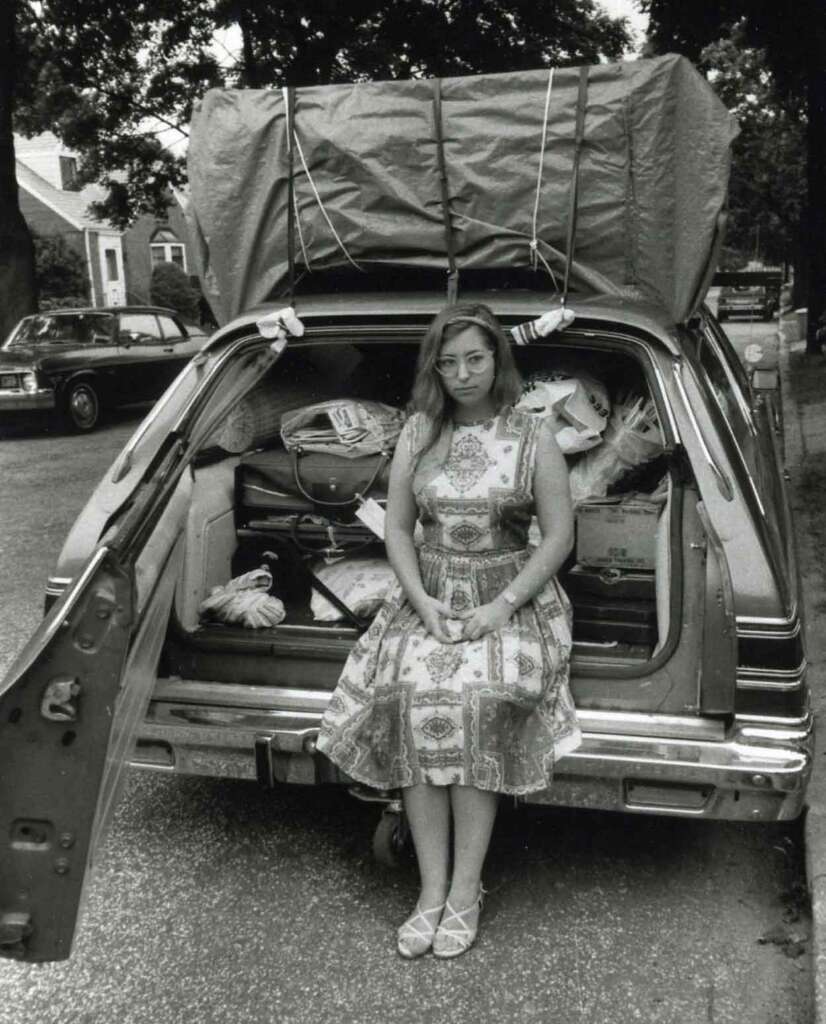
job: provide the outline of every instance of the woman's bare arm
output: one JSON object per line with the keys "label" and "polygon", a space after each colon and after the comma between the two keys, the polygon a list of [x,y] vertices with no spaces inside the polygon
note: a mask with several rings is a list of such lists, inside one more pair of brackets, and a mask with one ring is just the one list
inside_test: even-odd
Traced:
{"label": "woman's bare arm", "polygon": [[451,613],[445,605],[427,594],[422,583],[417,554],[413,539],[417,516],[417,507],[412,488],[413,460],[402,437],[396,448],[391,466],[385,527],[385,544],[388,558],[410,603],[420,615],[428,631],[442,642],[454,642],[445,629],[444,620]]}

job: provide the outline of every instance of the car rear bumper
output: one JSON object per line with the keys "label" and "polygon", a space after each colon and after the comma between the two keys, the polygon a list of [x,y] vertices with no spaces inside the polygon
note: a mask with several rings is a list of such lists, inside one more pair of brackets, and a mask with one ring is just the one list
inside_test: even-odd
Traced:
{"label": "car rear bumper", "polygon": [[[789,722],[740,718],[727,727],[719,720],[612,712],[582,713],[583,744],[556,763],[553,782],[546,790],[523,798],[529,803],[731,820],[773,821],[795,819],[802,809],[812,761],[813,723],[811,715]],[[156,696],[140,729],[132,764],[166,772],[257,780],[265,784],[352,783],[314,748],[328,692],[260,689],[249,698],[230,702],[252,688],[211,684],[176,682]],[[230,703],[203,702],[196,694],[206,688],[216,695],[226,688]],[[191,699],[186,699],[186,686],[192,685]]]}
{"label": "car rear bumper", "polygon": [[0,415],[9,412],[18,412],[52,410],[55,408],[55,393],[50,389],[42,389],[34,392],[16,391],[0,391]]}
{"label": "car rear bumper", "polygon": [[721,315],[728,317],[739,316],[766,317],[770,314],[770,310],[766,307],[755,305],[744,305],[740,306],[718,306],[718,317]]}

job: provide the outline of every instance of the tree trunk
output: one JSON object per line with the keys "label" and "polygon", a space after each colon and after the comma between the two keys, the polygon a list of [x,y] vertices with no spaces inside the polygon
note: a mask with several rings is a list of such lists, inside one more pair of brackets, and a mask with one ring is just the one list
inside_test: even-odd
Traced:
{"label": "tree trunk", "polygon": [[255,55],[254,34],[251,12],[243,2],[239,7],[238,14],[238,23],[242,38],[242,85],[247,88],[256,88],[260,87],[258,63]]}
{"label": "tree trunk", "polygon": [[17,4],[13,1],[0,5],[0,332],[0,340],[5,337],[22,316],[35,311],[37,307],[37,290],[35,274],[34,249],[30,232],[20,210],[16,174],[12,120],[15,74],[15,16]]}
{"label": "tree trunk", "polygon": [[[826,13],[816,11],[814,15],[813,36],[809,54],[807,90],[808,111],[807,140],[808,221],[807,226],[807,287],[808,325],[806,343],[806,354],[818,354],[821,350],[821,343],[816,338],[817,327],[826,325],[826,175],[823,170],[826,165],[826,69],[823,65],[822,55],[826,50]],[[819,324],[820,317],[824,317],[823,325]]]}

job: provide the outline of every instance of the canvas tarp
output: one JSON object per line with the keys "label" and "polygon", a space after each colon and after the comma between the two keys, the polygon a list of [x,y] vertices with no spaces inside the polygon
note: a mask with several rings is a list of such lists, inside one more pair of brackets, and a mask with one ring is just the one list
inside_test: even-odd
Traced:
{"label": "canvas tarp", "polygon": [[[222,321],[285,291],[289,278],[291,206],[294,262],[301,271],[354,263],[367,274],[380,263],[447,268],[450,248],[457,268],[534,267],[562,288],[570,234],[578,104],[582,110],[571,288],[648,296],[680,322],[697,306],[710,271],[726,201],[731,143],[737,132],[736,121],[685,57],[669,55],[648,60],[570,68],[441,79],[312,86],[295,90],[291,101],[283,90],[209,90],[194,113],[188,154],[191,232],[207,295]],[[288,147],[288,116],[293,128],[294,149]]]}

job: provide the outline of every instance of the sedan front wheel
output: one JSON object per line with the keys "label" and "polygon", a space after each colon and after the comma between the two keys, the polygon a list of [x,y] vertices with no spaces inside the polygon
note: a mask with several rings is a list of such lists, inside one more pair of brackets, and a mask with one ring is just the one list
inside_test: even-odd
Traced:
{"label": "sedan front wheel", "polygon": [[74,432],[88,432],[94,429],[99,422],[101,406],[99,396],[94,385],[89,381],[84,380],[69,385],[65,395],[63,407],[63,417],[67,427]]}

